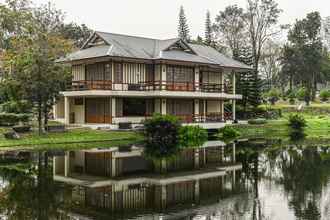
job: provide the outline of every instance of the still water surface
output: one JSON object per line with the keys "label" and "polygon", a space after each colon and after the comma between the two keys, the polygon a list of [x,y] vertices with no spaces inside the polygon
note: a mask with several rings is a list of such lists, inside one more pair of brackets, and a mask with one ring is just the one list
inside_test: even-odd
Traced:
{"label": "still water surface", "polygon": [[78,151],[24,152],[12,152],[0,155],[0,219],[73,219],[77,220],[94,219],[201,219],[240,220],[301,220],[330,220],[330,148],[326,147],[292,145],[288,146],[278,145],[274,146],[264,141],[251,141],[223,146],[210,146],[199,151],[185,152],[177,158],[162,165],[145,159],[138,148],[127,151],[121,151],[98,149]]}

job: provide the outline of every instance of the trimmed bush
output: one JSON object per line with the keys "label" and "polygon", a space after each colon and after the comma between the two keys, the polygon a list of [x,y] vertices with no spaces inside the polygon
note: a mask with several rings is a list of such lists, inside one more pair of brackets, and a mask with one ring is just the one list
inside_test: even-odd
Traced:
{"label": "trimmed bush", "polygon": [[16,125],[20,123],[27,123],[29,121],[30,115],[28,114],[23,114],[5,113],[0,113],[0,126],[11,126]]}
{"label": "trimmed bush", "polygon": [[179,137],[180,147],[186,147],[184,148],[195,147],[199,147],[203,145],[208,139],[208,134],[206,130],[199,126],[183,126],[185,127],[181,127],[179,131]]}
{"label": "trimmed bush", "polygon": [[266,124],[267,122],[267,120],[262,118],[257,118],[259,119],[252,119],[248,121],[248,124],[257,125]]}
{"label": "trimmed bush", "polygon": [[230,126],[226,126],[220,129],[219,130],[219,137],[224,140],[227,140],[236,138],[240,136],[240,134],[234,127]]}
{"label": "trimmed bush", "polygon": [[326,89],[324,89],[320,91],[320,96],[319,94],[321,101],[323,101],[324,102],[329,100],[330,96],[330,91]]}
{"label": "trimmed bush", "polygon": [[288,124],[290,128],[295,129],[302,129],[307,126],[306,121],[302,115],[296,114],[291,114],[289,117]]}
{"label": "trimmed bush", "polygon": [[161,159],[171,157],[177,153],[179,149],[179,130],[181,125],[176,117],[169,115],[162,115],[156,114],[150,119],[145,121],[144,125],[145,129],[144,131],[144,135],[146,139],[146,144],[145,151],[146,155],[154,159]]}

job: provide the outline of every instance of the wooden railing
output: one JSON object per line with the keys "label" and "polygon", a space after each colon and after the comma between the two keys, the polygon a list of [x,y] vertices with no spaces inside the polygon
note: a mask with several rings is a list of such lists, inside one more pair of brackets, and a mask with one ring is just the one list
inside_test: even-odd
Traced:
{"label": "wooden railing", "polygon": [[232,86],[225,84],[206,83],[184,82],[160,81],[155,81],[132,83],[114,83],[110,80],[81,80],[79,81],[73,81],[69,84],[67,88],[72,91],[95,90],[102,90],[125,91],[179,91],[184,92],[182,91],[192,92],[197,91],[209,93],[225,93],[232,94]]}

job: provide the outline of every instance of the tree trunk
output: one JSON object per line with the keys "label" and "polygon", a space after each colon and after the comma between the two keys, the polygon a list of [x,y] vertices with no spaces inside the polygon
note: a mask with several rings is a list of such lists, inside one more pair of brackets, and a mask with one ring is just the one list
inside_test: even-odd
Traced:
{"label": "tree trunk", "polygon": [[44,104],[43,115],[44,113],[44,128],[46,131],[46,128],[48,124],[48,111],[47,104]]}
{"label": "tree trunk", "polygon": [[40,100],[38,102],[38,131],[39,135],[42,135],[43,132],[42,127],[42,104]]}

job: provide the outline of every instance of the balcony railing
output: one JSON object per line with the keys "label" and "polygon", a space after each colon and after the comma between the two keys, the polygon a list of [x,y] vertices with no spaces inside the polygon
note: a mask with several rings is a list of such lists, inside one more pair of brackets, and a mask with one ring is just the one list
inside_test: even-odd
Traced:
{"label": "balcony railing", "polygon": [[228,84],[203,83],[187,82],[158,81],[143,82],[135,83],[113,83],[109,80],[83,80],[79,81],[72,81],[68,86],[68,90],[73,91],[96,90],[102,90],[125,91],[182,91],[191,92],[198,91],[210,93],[228,93],[228,94],[232,93],[232,86]]}

